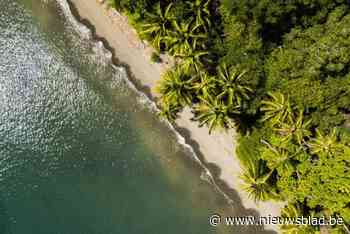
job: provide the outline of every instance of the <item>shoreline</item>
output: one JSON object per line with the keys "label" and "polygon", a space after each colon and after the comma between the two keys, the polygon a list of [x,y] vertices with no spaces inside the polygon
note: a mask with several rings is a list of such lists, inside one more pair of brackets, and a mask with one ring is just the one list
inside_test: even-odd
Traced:
{"label": "shoreline", "polygon": [[[161,57],[167,63],[155,64],[150,63],[150,56],[152,49],[138,39],[136,32],[128,23],[126,17],[121,15],[116,10],[108,10],[96,0],[68,0],[69,5],[72,12],[75,17],[92,31],[93,38],[102,42],[107,49],[112,52],[112,63],[125,67],[129,78],[134,85],[149,98],[153,101],[157,100],[157,95],[153,92],[153,88],[160,78],[161,73],[170,67],[171,61],[168,56]],[[234,138],[237,134],[232,130],[225,132],[214,132],[210,136],[207,127],[199,128],[197,123],[190,120],[193,116],[189,108],[185,108],[173,126],[185,139],[187,144],[191,145],[198,156],[202,164],[207,168],[213,176],[215,184],[219,186],[232,201],[239,201],[245,210],[249,211],[249,215],[257,215],[267,217],[279,216],[282,203],[272,202],[261,202],[258,204],[254,203],[240,187],[241,182],[239,178],[241,170],[240,163],[235,154],[235,145]],[[274,225],[265,225],[265,230],[272,230],[278,233],[278,226]]]}

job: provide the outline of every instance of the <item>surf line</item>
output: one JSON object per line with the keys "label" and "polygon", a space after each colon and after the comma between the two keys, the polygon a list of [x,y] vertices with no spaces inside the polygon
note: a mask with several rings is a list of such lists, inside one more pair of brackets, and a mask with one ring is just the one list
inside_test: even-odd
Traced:
{"label": "surf line", "polygon": [[[98,48],[105,51],[100,54],[107,56],[110,61],[113,68],[117,71],[126,73],[122,77],[127,84],[140,98],[140,100],[150,110],[156,113],[160,111],[156,104],[152,99],[152,96],[138,89],[136,85],[132,80],[137,81],[137,79],[131,72],[128,64],[122,63],[113,52],[113,48],[109,44],[107,40],[95,34],[93,28],[95,27],[88,21],[81,18],[73,3],[68,0],[55,0],[58,2],[63,14],[76,31],[83,39],[88,40]],[[218,184],[215,180],[220,180],[220,178],[215,178],[202,160],[198,156],[193,147],[187,143],[186,138],[180,134],[180,133],[173,124],[166,120],[162,120],[166,125],[174,134],[178,142],[184,149],[188,150],[192,158],[199,164],[203,171],[200,177],[202,180],[206,181],[213,186],[216,191],[223,195],[232,209],[234,209],[234,201]],[[101,45],[102,42],[102,46],[96,46],[97,44]],[[108,50],[108,53],[104,52]]]}

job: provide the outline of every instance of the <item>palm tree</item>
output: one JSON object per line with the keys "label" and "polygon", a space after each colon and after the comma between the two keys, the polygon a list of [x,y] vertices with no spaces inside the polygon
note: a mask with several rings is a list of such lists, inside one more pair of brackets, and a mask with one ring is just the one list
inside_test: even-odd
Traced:
{"label": "palm tree", "polygon": [[209,135],[215,129],[222,129],[232,127],[233,123],[230,117],[231,114],[239,114],[240,112],[238,106],[234,107],[225,105],[222,101],[212,97],[213,96],[209,95],[205,97],[200,97],[201,103],[194,108],[196,116],[195,119],[201,122],[199,126],[208,125],[209,129]]}
{"label": "palm tree", "polygon": [[219,77],[218,78],[218,85],[222,91],[218,96],[219,99],[224,99],[228,101],[228,105],[233,105],[233,103],[241,104],[243,100],[250,100],[250,95],[253,91],[244,80],[246,71],[241,72],[236,68],[229,70],[225,64],[219,67],[218,72]]}
{"label": "palm tree", "polygon": [[174,122],[177,118],[179,111],[181,111],[181,106],[175,104],[175,105],[167,103],[163,103],[161,107],[161,111],[158,114],[160,117],[165,119],[169,121],[170,122]]}
{"label": "palm tree", "polygon": [[207,72],[203,71],[198,73],[196,81],[194,85],[194,89],[196,90],[198,96],[202,95],[203,97],[208,96],[213,94],[216,87],[216,79],[215,77],[208,74]]}
{"label": "palm tree", "polygon": [[311,135],[310,127],[312,122],[311,119],[306,121],[304,120],[304,116],[303,111],[300,111],[298,115],[294,121],[294,117],[292,120],[292,123],[281,123],[279,128],[276,128],[277,132],[278,132],[283,136],[285,136],[285,139],[295,139],[298,144],[302,145],[303,142],[305,137],[310,137]]}
{"label": "palm tree", "polygon": [[266,169],[261,161],[254,162],[250,161],[240,177],[243,181],[244,183],[242,186],[243,190],[247,192],[249,197],[255,201],[255,202],[267,200],[270,196],[272,191],[272,188],[268,181],[271,176],[274,170],[270,170],[267,174],[264,169]]}
{"label": "palm tree", "polygon": [[303,214],[303,210],[300,204],[298,203],[294,203],[296,204],[288,203],[281,211],[281,216],[285,218],[292,218],[301,217]]}
{"label": "palm tree", "polygon": [[185,72],[186,72],[189,74],[192,72],[199,72],[203,67],[203,57],[209,54],[209,52],[207,51],[199,50],[195,50],[191,45],[188,50],[186,50],[184,54],[176,53],[173,55],[176,57],[181,58],[181,64]]}
{"label": "palm tree", "polygon": [[[301,205],[300,207],[299,203],[293,204],[290,203],[284,207],[281,211],[281,217],[285,219],[294,219],[302,216],[303,215],[303,211]],[[300,234],[301,229],[301,225],[289,224],[286,221],[286,224],[282,224],[281,226],[281,230],[283,234]]]}
{"label": "palm tree", "polygon": [[196,25],[202,25],[206,31],[207,30],[208,30],[211,25],[210,16],[210,11],[209,7],[211,2],[211,0],[195,0],[191,1],[188,1],[187,3],[192,12],[194,13]]}
{"label": "palm tree", "polygon": [[[283,234],[316,234],[323,233],[319,231],[319,228],[323,226],[323,225],[319,226],[315,225],[300,225],[296,224],[296,218],[303,217],[301,216],[307,217],[311,217],[311,219],[315,218],[317,217],[317,213],[315,211],[311,210],[305,210],[305,208],[302,203],[296,202],[298,203],[288,203],[281,211],[281,217],[286,221],[280,226]],[[330,216],[322,215],[324,217],[328,217]],[[328,225],[324,225],[325,228]]]}
{"label": "palm tree", "polygon": [[173,21],[173,25],[175,30],[168,33],[168,34],[164,39],[165,43],[166,43],[169,50],[169,53],[173,55],[178,54],[185,54],[187,50],[192,49],[190,48],[196,49],[197,47],[198,40],[202,40],[208,37],[207,36],[207,35],[203,33],[199,33],[198,30],[198,26],[194,25],[191,23],[182,22],[178,23],[177,21]]}
{"label": "palm tree", "polygon": [[339,147],[338,148],[337,137],[337,132],[335,128],[334,128],[331,133],[330,135],[325,135],[318,129],[316,129],[316,138],[312,139],[308,144],[309,147],[312,154],[326,153],[324,154],[334,153]]}
{"label": "palm tree", "polygon": [[268,95],[271,99],[269,100],[262,101],[262,107],[259,109],[264,112],[264,116],[262,120],[262,121],[266,121],[268,120],[270,121],[272,126],[274,126],[278,123],[282,122],[291,121],[292,109],[288,98],[284,98],[286,97],[281,93],[277,92],[273,93],[269,92]]}
{"label": "palm tree", "polygon": [[157,14],[147,13],[147,18],[146,20],[150,22],[143,25],[142,24],[143,30],[141,31],[141,35],[151,35],[152,39],[152,44],[155,48],[160,49],[161,47],[161,43],[163,42],[164,38],[168,33],[169,28],[171,27],[171,22],[176,18],[171,14],[171,10],[173,5],[171,2],[165,9],[166,10],[162,10],[160,2],[158,3],[156,7],[156,13]]}
{"label": "palm tree", "polygon": [[267,161],[267,165],[271,170],[276,169],[279,173],[280,171],[287,172],[293,170],[293,167],[290,160],[292,158],[300,152],[298,151],[295,153],[291,154],[288,150],[282,147],[278,147],[273,145],[265,140],[261,140],[262,145],[263,144],[267,147],[266,149],[267,154],[264,159],[265,160]]}
{"label": "palm tree", "polygon": [[161,100],[163,104],[168,105],[179,105],[183,106],[191,104],[193,99],[192,94],[192,89],[193,79],[188,79],[187,77],[179,67],[172,70],[168,70],[163,76],[155,90],[161,95]]}

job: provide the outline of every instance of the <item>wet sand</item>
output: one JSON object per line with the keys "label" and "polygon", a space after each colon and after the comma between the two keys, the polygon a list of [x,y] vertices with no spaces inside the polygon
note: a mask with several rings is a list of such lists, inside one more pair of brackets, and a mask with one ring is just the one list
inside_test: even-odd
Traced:
{"label": "wet sand", "polygon": [[[148,95],[151,99],[156,100],[158,95],[154,92],[154,87],[164,71],[171,66],[172,60],[166,55],[162,57],[164,63],[156,64],[150,63],[150,56],[153,50],[147,44],[139,39],[136,32],[128,23],[127,18],[113,9],[107,9],[105,5],[101,5],[97,0],[70,0],[76,14],[78,13],[82,22],[92,27],[94,35],[102,40],[107,48],[111,50],[118,61],[118,64],[124,64],[128,69],[131,79],[139,89]],[[240,188],[241,184],[239,177],[242,170],[238,159],[235,154],[235,138],[237,134],[232,130],[225,132],[214,132],[210,136],[206,127],[198,128],[198,123],[191,120],[193,115],[188,107],[180,115],[175,124],[175,128],[186,138],[187,143],[193,146],[198,155],[202,161],[210,170],[216,179],[216,183],[227,192],[229,196],[239,197],[243,205],[247,209],[252,209],[258,212],[260,216],[279,216],[282,204],[273,202],[261,202],[258,204],[248,198],[247,194]],[[267,225],[265,229],[278,230],[278,226]]]}

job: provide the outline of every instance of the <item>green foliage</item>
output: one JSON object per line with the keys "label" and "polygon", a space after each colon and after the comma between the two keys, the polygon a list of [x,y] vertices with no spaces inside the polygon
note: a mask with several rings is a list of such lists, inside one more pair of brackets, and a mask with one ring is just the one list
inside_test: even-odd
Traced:
{"label": "green foliage", "polygon": [[[242,133],[238,141],[237,154],[244,168],[242,176],[243,188],[254,201],[273,199],[287,200],[290,204],[282,211],[282,215],[295,217],[300,214],[313,216],[323,214],[343,217],[348,224],[350,220],[350,73],[350,13],[348,0],[183,0],[110,0],[115,7],[124,11],[143,39],[150,41],[152,46],[159,52],[165,52],[176,57],[176,66],[165,73],[157,87],[157,91],[160,95],[161,116],[173,122],[183,107],[189,105],[194,109],[195,118],[201,126],[208,125],[210,133],[217,129],[225,129],[244,123],[249,131]],[[319,233],[322,227],[310,227],[287,225],[282,227],[283,233]],[[342,233],[343,227],[332,227],[329,233]],[[153,60],[157,59],[154,53]]]}
{"label": "green foliage", "polygon": [[337,134],[336,129],[333,129],[332,133],[329,135],[325,135],[322,133],[317,129],[316,130],[316,138],[312,139],[309,143],[310,153],[313,154],[332,154],[337,152],[338,148],[337,138]]}
{"label": "green foliage", "polygon": [[196,24],[197,25],[201,25],[203,28],[204,26],[205,31],[209,31],[210,26],[212,25],[211,22],[211,16],[209,7],[212,0],[195,0],[191,1],[188,1],[186,2],[189,7],[193,13],[195,18],[194,20]]}
{"label": "green foliage", "polygon": [[230,116],[239,114],[239,106],[227,106],[224,102],[209,95],[210,96],[200,97],[201,103],[194,108],[196,115],[195,119],[199,121],[201,126],[206,125],[209,127],[209,134],[215,129],[223,129],[233,127],[233,122]]}
{"label": "green foliage", "polygon": [[119,10],[121,9],[120,5],[120,1],[114,0],[107,0],[107,6],[113,8],[115,8]]}
{"label": "green foliage", "polygon": [[269,0],[253,0],[249,1],[233,0],[222,0],[222,4],[229,12],[237,17],[240,22],[255,22],[261,36],[265,41],[278,43],[281,38],[282,38],[283,34],[289,32],[291,28],[298,27],[308,27],[323,22],[327,17],[329,12],[337,6],[346,6],[349,2],[345,0],[299,0],[291,1],[277,0],[273,1]]}
{"label": "green foliage", "polygon": [[270,93],[272,92],[268,93],[269,99],[270,100],[266,100],[262,101],[261,111],[264,112],[264,116],[261,121],[265,121],[269,120],[269,123],[270,121],[272,127],[281,122],[292,121],[291,117],[292,115],[292,109],[289,101],[283,94],[276,92],[278,93]]}
{"label": "green foliage", "polygon": [[266,172],[266,168],[263,161],[259,161],[255,162],[249,162],[247,166],[244,168],[244,172],[242,173],[241,178],[244,183],[241,188],[246,191],[249,197],[256,202],[261,201],[265,201],[272,197],[273,191],[272,187],[269,181],[273,172],[273,170]]}
{"label": "green foliage", "polygon": [[208,51],[202,50],[197,50],[191,47],[192,46],[185,50],[183,54],[179,52],[175,52],[176,57],[181,59],[181,65],[184,71],[189,74],[202,71],[204,66],[203,60],[209,53]]}
{"label": "green foliage", "polygon": [[108,0],[112,3],[111,5],[115,7],[119,10],[121,10],[129,12],[135,14],[141,15],[146,12],[147,8],[155,1],[143,0],[136,0],[138,1],[132,0]]}
{"label": "green foliage", "polygon": [[166,103],[162,103],[161,107],[161,111],[158,113],[160,117],[169,121],[170,122],[174,122],[176,120],[177,116],[180,111],[182,107],[179,105]]}
{"label": "green foliage", "polygon": [[260,140],[266,132],[261,131],[257,131],[255,128],[249,136],[243,136],[239,137],[238,141],[238,145],[236,151],[240,161],[243,166],[247,167],[251,162],[255,163],[260,160],[260,154],[259,149],[261,148],[261,144]]}
{"label": "green foliage", "polygon": [[307,138],[311,136],[311,120],[305,120],[304,117],[303,111],[298,111],[300,112],[296,115],[292,117],[290,122],[281,122],[279,127],[276,128],[276,131],[282,136],[284,140],[293,141],[301,145],[305,142],[305,138]]}
{"label": "green foliage", "polygon": [[173,55],[184,54],[186,53],[186,51],[192,48],[196,48],[198,44],[201,45],[201,40],[203,43],[203,40],[207,37],[205,34],[198,31],[200,25],[196,25],[190,22],[181,22],[173,21],[173,24],[174,30],[169,32],[169,36],[165,37],[165,42],[169,51],[169,53]]}
{"label": "green foliage", "polygon": [[159,54],[160,53],[154,52],[151,54],[151,62],[155,63],[159,63],[162,62],[161,58]]}
{"label": "green foliage", "polygon": [[[306,213],[306,207],[305,207],[300,203],[289,203],[281,210],[281,214],[282,218],[287,219],[295,219],[302,216],[307,217],[309,216],[314,217],[314,216],[315,215]],[[284,225],[281,225],[281,230],[283,234],[319,234],[318,227],[307,225],[286,224],[282,224]]]}
{"label": "green foliage", "polygon": [[295,198],[299,201],[303,201],[305,200],[310,208],[316,208],[321,205],[325,209],[329,210],[331,214],[338,214],[346,220],[350,220],[349,202],[350,200],[350,175],[349,171],[350,155],[350,148],[340,144],[339,150],[335,153],[320,153],[316,155],[314,160],[308,160],[299,165],[297,170],[299,175],[298,185],[294,188],[294,193],[293,198]]}
{"label": "green foliage", "polygon": [[247,70],[247,79],[251,84],[252,88],[256,88],[260,84],[263,73],[263,62],[262,58],[263,52],[263,47],[262,40],[259,38],[258,33],[257,25],[253,22],[248,23],[244,23],[238,20],[236,16],[228,14],[224,9],[222,10],[223,14],[222,17],[223,17],[225,36],[223,40],[225,42],[216,44],[217,51],[221,51],[222,62],[230,66],[239,66],[240,70]]}
{"label": "green foliage", "polygon": [[322,124],[324,129],[328,129],[330,126],[339,125],[344,119],[339,109],[347,109],[350,105],[350,52],[350,14],[345,14],[346,10],[343,8],[338,8],[331,13],[326,23],[309,28],[305,30],[295,29],[285,36],[284,46],[274,50],[266,63],[267,81],[267,89],[279,89],[290,98],[291,102],[311,112],[312,119],[315,124]]}
{"label": "green foliage", "polygon": [[[285,103],[286,99],[283,94],[278,93],[277,95],[270,94],[270,101],[264,101],[262,110],[265,111],[263,119],[266,126],[275,126],[272,133],[266,134],[262,134],[261,146],[257,146],[260,150],[259,154],[261,159],[265,161],[270,170],[277,170],[276,183],[279,196],[284,199],[293,202],[305,203],[307,208],[328,213],[334,215],[339,215],[348,221],[350,217],[350,186],[350,147],[339,140],[337,132],[335,128],[327,134],[316,128],[313,130],[311,120],[305,121],[304,112],[291,107],[289,104],[277,105],[280,103]],[[285,226],[286,232],[290,231],[298,233],[305,233],[293,226]],[[283,118],[280,116],[292,116]]]}
{"label": "green foliage", "polygon": [[156,90],[161,96],[161,102],[165,105],[183,106],[190,105],[192,102],[193,97],[192,94],[192,87],[193,83],[191,78],[189,78],[185,73],[184,75],[183,71],[178,67],[173,70],[170,70],[165,73],[156,88]]}
{"label": "green foliage", "polygon": [[201,96],[209,96],[213,95],[216,91],[216,77],[209,74],[207,73],[209,72],[201,71],[203,72],[199,72],[195,77],[197,78],[195,83],[194,84],[194,89],[196,90],[196,94],[198,97]]}
{"label": "green foliage", "polygon": [[243,101],[250,99],[250,96],[253,91],[244,79],[246,74],[246,70],[241,72],[235,68],[230,68],[232,69],[227,68],[226,64],[219,67],[218,72],[219,77],[218,84],[220,92],[217,98],[225,100],[228,106],[235,104],[241,106]]}

